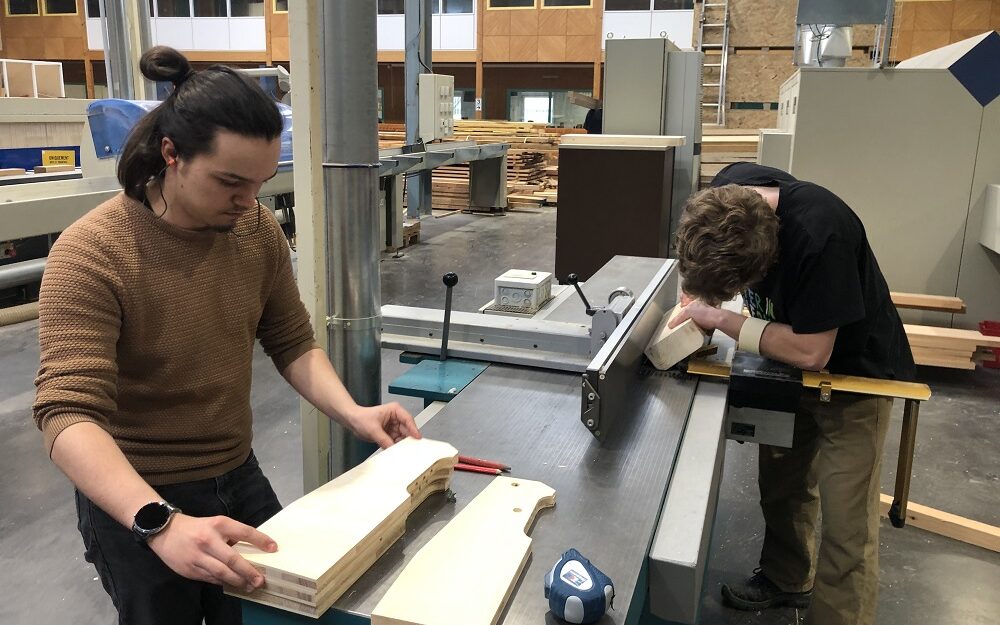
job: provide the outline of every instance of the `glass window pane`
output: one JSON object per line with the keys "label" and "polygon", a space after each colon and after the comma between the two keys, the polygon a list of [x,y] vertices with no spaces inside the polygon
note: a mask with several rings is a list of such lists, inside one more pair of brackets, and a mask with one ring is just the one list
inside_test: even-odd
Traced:
{"label": "glass window pane", "polygon": [[606,0],[605,7],[605,11],[645,11],[650,9],[651,5],[650,0]]}
{"label": "glass window pane", "polygon": [[264,17],[264,0],[232,0],[231,5],[231,17]]}
{"label": "glass window pane", "polygon": [[654,0],[653,7],[654,10],[692,10],[694,2],[693,0]]}
{"label": "glass window pane", "polygon": [[288,0],[275,0],[274,11],[277,12],[288,12]]}
{"label": "glass window pane", "polygon": [[191,17],[189,0],[157,0],[157,13],[158,17]]}
{"label": "glass window pane", "polygon": [[227,17],[227,4],[226,0],[194,0],[194,17]]}
{"label": "glass window pane", "polygon": [[76,0],[45,0],[45,8],[46,14],[76,14],[77,10]]}
{"label": "glass window pane", "polygon": [[100,0],[87,0],[85,4],[86,8],[86,13],[87,17],[96,18],[100,17]]}
{"label": "glass window pane", "polygon": [[442,0],[443,6],[443,13],[471,14],[474,12],[473,5],[474,5],[473,0]]}
{"label": "glass window pane", "polygon": [[[556,126],[569,128],[581,126],[585,120],[588,109],[570,103],[568,95],[569,91],[555,91],[552,95],[552,108],[551,123]],[[573,90],[577,93],[587,95],[592,95],[592,89],[583,89],[579,90]]]}
{"label": "glass window pane", "polygon": [[536,0],[488,0],[488,8],[534,8]]}
{"label": "glass window pane", "polygon": [[404,15],[404,0],[378,0],[378,14],[387,15]]}
{"label": "glass window pane", "polygon": [[8,0],[8,15],[34,15],[39,14],[38,0]]}
{"label": "glass window pane", "polygon": [[543,0],[543,7],[591,7],[591,0]]}

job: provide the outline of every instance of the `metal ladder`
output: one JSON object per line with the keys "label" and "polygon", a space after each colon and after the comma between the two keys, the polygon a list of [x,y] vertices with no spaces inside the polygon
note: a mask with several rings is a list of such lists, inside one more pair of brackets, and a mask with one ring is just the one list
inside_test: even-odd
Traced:
{"label": "metal ladder", "polygon": [[[715,112],[715,123],[720,126],[725,125],[725,85],[727,69],[729,32],[728,0],[708,0],[703,2],[699,23],[698,50],[704,52],[704,59],[702,75],[703,109],[710,114],[713,108]],[[713,91],[717,97],[712,97]]]}

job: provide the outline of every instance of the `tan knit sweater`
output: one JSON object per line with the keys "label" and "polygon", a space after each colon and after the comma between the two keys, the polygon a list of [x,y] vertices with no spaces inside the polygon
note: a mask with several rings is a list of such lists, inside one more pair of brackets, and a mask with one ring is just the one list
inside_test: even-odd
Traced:
{"label": "tan knit sweater", "polygon": [[256,210],[241,217],[232,233],[194,232],[172,227],[139,203],[121,193],[90,212],[63,232],[50,252],[40,291],[39,337],[41,352],[34,417],[50,452],[56,437],[68,426],[85,420],[97,423],[110,433],[135,468],[150,484],[159,485],[216,477],[241,464],[249,453],[252,437],[250,398],[253,341],[258,338],[279,371],[316,345],[309,319],[294,282],[288,248],[277,221],[267,209],[262,210],[258,229]]}

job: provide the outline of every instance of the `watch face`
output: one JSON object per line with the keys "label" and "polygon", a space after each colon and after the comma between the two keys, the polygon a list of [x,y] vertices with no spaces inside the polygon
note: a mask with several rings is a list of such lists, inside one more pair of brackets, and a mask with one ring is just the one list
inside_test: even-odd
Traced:
{"label": "watch face", "polygon": [[151,531],[160,528],[168,521],[170,514],[168,507],[161,503],[149,503],[142,507],[137,513],[135,517],[135,524],[140,530]]}

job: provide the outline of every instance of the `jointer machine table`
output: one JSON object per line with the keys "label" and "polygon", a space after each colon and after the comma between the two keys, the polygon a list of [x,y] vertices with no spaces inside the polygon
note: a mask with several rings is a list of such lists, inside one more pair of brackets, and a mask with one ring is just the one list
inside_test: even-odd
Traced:
{"label": "jointer machine table", "polygon": [[[677,302],[678,274],[674,260],[617,256],[579,287],[586,300],[603,304],[595,310],[570,287],[553,286],[551,300],[533,315],[510,316],[447,311],[451,322],[445,326],[446,311],[384,305],[382,347],[403,350],[406,360],[427,367],[426,375],[404,374],[389,387],[396,392],[424,397],[429,406],[418,417],[424,436],[449,442],[464,454],[503,461],[512,467],[512,476],[544,482],[557,491],[557,505],[540,513],[530,533],[533,555],[498,621],[506,624],[555,623],[542,592],[542,577],[567,548],[576,547],[615,581],[616,601],[601,623],[697,623],[704,574],[715,515],[727,432],[736,431],[738,439],[773,444],[774,428],[762,427],[727,421],[728,364],[736,347],[731,339],[716,332],[716,354],[666,373],[652,368],[642,353],[661,319]],[[484,475],[455,472],[451,486],[456,502],[436,494],[409,516],[406,533],[319,619],[320,623],[369,623],[371,612],[412,556],[491,481]],[[927,387],[806,373],[803,392],[857,392],[907,398],[896,493],[900,521],[904,518],[918,402],[929,397]],[[248,625],[314,623],[318,620],[244,601],[244,622]],[[446,326],[447,340],[445,367],[438,361]]]}

